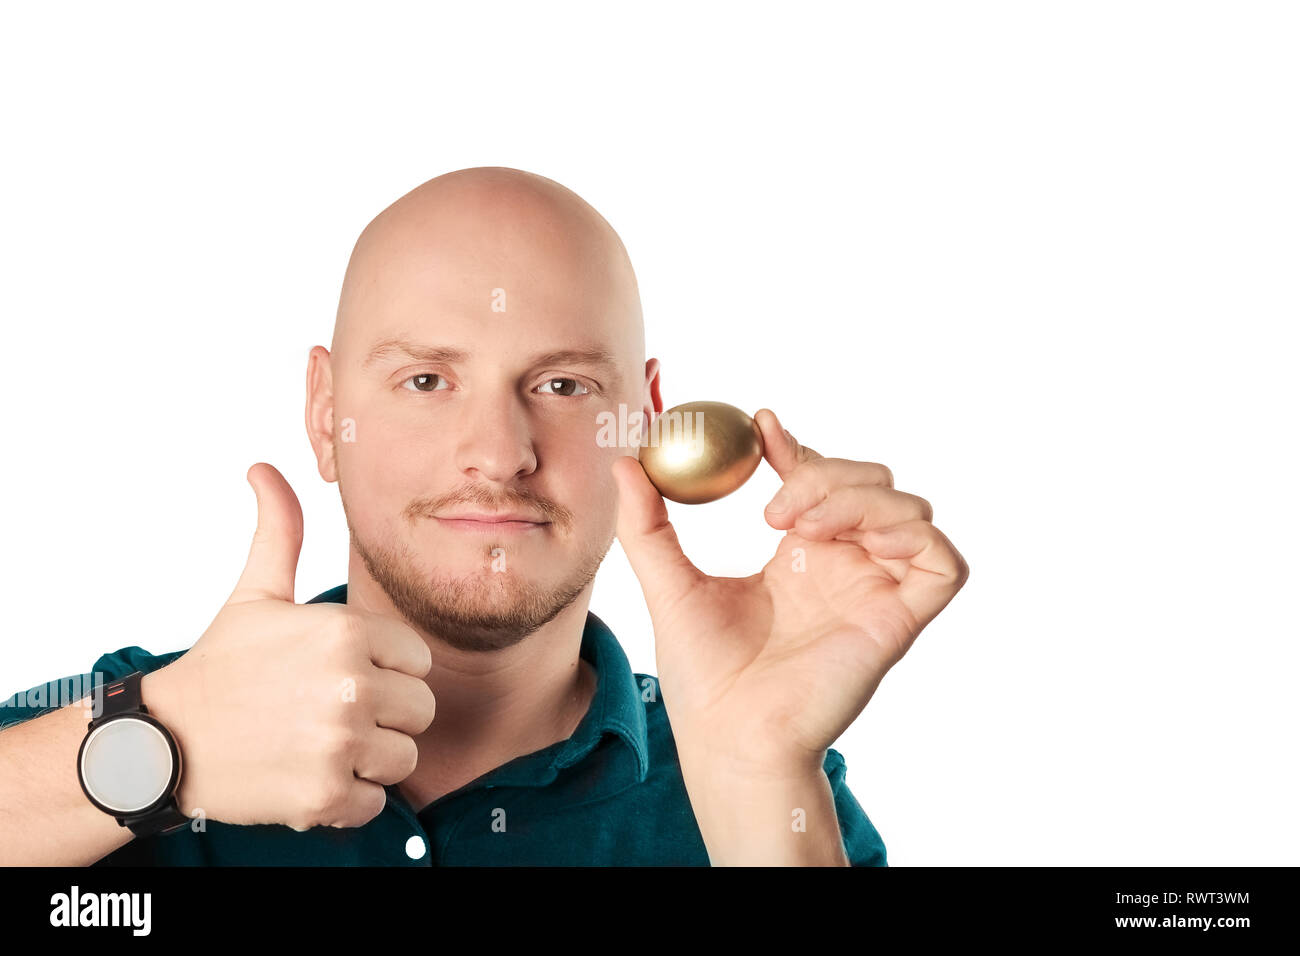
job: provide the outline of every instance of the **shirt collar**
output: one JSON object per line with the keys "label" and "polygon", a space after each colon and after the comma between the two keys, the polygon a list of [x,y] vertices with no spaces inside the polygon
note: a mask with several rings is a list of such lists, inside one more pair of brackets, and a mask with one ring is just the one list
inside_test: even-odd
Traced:
{"label": "shirt collar", "polygon": [[[594,666],[597,683],[588,711],[568,739],[541,751],[549,757],[541,769],[526,758],[514,759],[481,779],[494,785],[541,785],[551,782],[560,770],[578,763],[590,754],[605,735],[609,734],[626,746],[635,759],[629,765],[634,767],[635,778],[624,783],[644,782],[649,770],[649,750],[645,707],[633,672],[618,639],[598,616],[588,611],[581,641],[580,655]],[[317,595],[306,603],[347,603],[347,585],[343,584]]]}

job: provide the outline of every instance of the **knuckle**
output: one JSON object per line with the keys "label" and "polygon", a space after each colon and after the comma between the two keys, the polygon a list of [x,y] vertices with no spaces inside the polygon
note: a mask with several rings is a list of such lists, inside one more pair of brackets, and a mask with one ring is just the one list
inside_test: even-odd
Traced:
{"label": "knuckle", "polygon": [[353,661],[361,653],[368,655],[363,618],[354,612],[346,612],[333,618],[327,632],[327,638],[330,651],[337,660]]}
{"label": "knuckle", "polygon": [[307,813],[311,816],[313,825],[334,818],[344,793],[336,775],[331,774],[319,783],[309,793],[305,801]]}
{"label": "knuckle", "polygon": [[403,779],[413,773],[418,765],[419,753],[418,746],[413,738],[408,736],[403,748],[407,751],[408,765],[405,773]]}
{"label": "knuckle", "polygon": [[420,662],[421,677],[426,676],[432,669],[433,663],[432,652],[427,642],[412,630],[410,633],[410,640],[416,649]]}
{"label": "knuckle", "polygon": [[381,785],[375,784],[363,788],[350,797],[346,806],[339,810],[336,821],[333,826],[345,828],[354,828],[363,826],[382,812],[386,804],[386,793]]}
{"label": "knuckle", "polygon": [[364,646],[367,638],[367,622],[363,614],[355,612],[350,612],[343,615],[343,638],[353,646]]}
{"label": "knuckle", "polygon": [[434,720],[436,713],[436,696],[432,690],[425,685],[428,690],[426,701],[427,707],[425,712],[427,715],[424,725],[424,729],[428,728]]}
{"label": "knuckle", "polygon": [[341,647],[345,645],[352,639],[353,627],[351,621],[352,615],[346,612],[330,616],[323,630],[322,639],[332,647]]}
{"label": "knuckle", "polygon": [[844,459],[828,458],[818,455],[814,452],[814,457],[810,457],[799,463],[793,473],[802,477],[805,482],[827,485],[835,481],[843,465]]}
{"label": "knuckle", "polygon": [[368,788],[365,800],[360,802],[359,815],[357,826],[363,825],[376,817],[384,810],[387,800],[386,793],[382,786],[377,784]]}
{"label": "knuckle", "polygon": [[349,681],[354,694],[353,700],[361,703],[362,707],[368,710],[373,709],[376,703],[380,698],[380,690],[369,673],[363,671],[359,673],[348,673],[339,675],[339,682]]}
{"label": "knuckle", "polygon": [[823,459],[814,459],[798,464],[783,477],[781,483],[781,488],[796,496],[806,495],[812,487],[821,485],[825,482]]}
{"label": "knuckle", "polygon": [[325,732],[319,742],[319,752],[327,761],[329,767],[333,768],[350,759],[355,752],[356,738],[352,731],[345,725],[338,725]]}

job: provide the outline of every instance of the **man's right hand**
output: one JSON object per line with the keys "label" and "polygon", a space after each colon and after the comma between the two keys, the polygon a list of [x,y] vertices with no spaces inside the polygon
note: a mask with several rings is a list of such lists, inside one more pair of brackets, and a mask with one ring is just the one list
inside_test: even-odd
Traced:
{"label": "man's right hand", "polygon": [[284,824],[301,831],[314,826],[359,827],[378,815],[386,805],[383,785],[402,781],[417,767],[415,738],[431,724],[435,710],[434,694],[424,679],[433,664],[425,639],[403,622],[339,604],[294,604],[295,575],[304,533],[300,502],[283,476],[271,465],[258,462],[247,475],[257,497],[258,523],[244,572],[229,599],[194,646],[174,662],[146,676],[143,691],[177,738],[184,764],[177,797],[182,813],[235,824]]}

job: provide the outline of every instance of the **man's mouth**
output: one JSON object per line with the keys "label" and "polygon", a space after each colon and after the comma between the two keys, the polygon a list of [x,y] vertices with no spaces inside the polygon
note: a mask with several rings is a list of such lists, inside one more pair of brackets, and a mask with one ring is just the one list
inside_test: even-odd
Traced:
{"label": "man's mouth", "polygon": [[461,532],[499,534],[505,533],[516,534],[541,530],[551,523],[520,513],[503,513],[467,513],[433,517],[441,526]]}

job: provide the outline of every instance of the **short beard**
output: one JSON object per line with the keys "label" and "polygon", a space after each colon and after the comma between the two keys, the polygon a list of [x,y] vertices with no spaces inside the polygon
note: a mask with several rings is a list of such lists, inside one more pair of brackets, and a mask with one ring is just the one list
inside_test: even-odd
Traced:
{"label": "short beard", "polygon": [[594,577],[612,542],[613,536],[598,553],[590,553],[568,582],[549,593],[530,582],[522,582],[505,572],[474,573],[458,579],[438,574],[427,580],[412,571],[417,565],[408,548],[366,548],[348,522],[351,541],[371,576],[410,625],[459,650],[480,652],[500,650],[514,646],[569,607]]}

